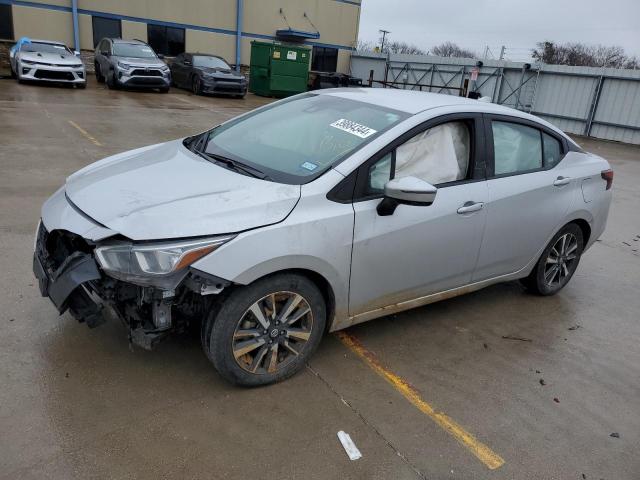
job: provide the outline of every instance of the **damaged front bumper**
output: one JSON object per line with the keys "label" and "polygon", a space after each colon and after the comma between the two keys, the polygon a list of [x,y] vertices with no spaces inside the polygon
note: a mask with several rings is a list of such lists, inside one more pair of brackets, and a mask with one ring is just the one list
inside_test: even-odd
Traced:
{"label": "damaged front bumper", "polygon": [[130,342],[149,351],[172,331],[182,331],[191,322],[200,321],[214,295],[220,292],[231,283],[191,268],[184,272],[178,285],[173,288],[165,289],[159,287],[135,285],[112,277],[102,271],[94,256],[94,246],[79,236],[66,231],[56,230],[49,233],[41,222],[38,228],[33,258],[33,271],[38,283],[41,295],[50,299],[60,314],[69,311],[74,318],[92,328],[101,325],[106,319],[104,310],[107,306],[129,329]]}
{"label": "damaged front bumper", "polygon": [[73,316],[81,322],[85,322],[92,328],[104,322],[101,312],[102,305],[94,302],[82,285],[86,282],[100,279],[101,275],[94,260],[90,255],[77,252],[73,254],[56,270],[52,271],[44,265],[37,252],[34,252],[33,263],[33,270],[38,282],[41,295],[50,298],[60,314],[69,309]]}
{"label": "damaged front bumper", "polygon": [[51,260],[46,250],[46,241],[47,231],[41,222],[38,228],[33,258],[33,272],[38,281],[40,292],[43,297],[49,297],[60,314],[69,310],[75,318],[93,328],[103,323],[102,305],[94,301],[83,286],[86,282],[90,282],[101,278],[101,274],[95,261],[90,254],[79,251],[74,252],[68,256],[58,266]]}

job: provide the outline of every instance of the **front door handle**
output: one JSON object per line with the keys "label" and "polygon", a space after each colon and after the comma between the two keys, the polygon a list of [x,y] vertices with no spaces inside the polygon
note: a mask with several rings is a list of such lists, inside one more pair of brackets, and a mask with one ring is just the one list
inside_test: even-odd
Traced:
{"label": "front door handle", "polygon": [[571,178],[570,177],[566,177],[560,176],[553,182],[553,185],[558,187],[562,186],[567,185],[571,182]]}
{"label": "front door handle", "polygon": [[458,208],[457,213],[460,214],[472,213],[478,211],[482,210],[484,206],[484,202],[477,202],[467,201],[469,202],[465,202],[465,203],[462,207]]}

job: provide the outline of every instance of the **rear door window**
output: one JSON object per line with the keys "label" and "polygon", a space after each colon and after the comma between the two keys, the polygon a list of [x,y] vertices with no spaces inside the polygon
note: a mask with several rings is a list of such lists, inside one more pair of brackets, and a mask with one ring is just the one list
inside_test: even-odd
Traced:
{"label": "rear door window", "polygon": [[494,175],[512,174],[542,169],[542,146],[541,133],[538,129],[520,124],[500,121],[492,121],[492,126],[494,150]]}

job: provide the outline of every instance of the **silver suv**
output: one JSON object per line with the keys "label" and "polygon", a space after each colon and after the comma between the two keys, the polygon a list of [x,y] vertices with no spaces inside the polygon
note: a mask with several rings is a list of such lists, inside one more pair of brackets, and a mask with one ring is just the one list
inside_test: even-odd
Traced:
{"label": "silver suv", "polygon": [[105,38],[99,42],[95,52],[95,72],[98,82],[105,82],[110,89],[125,88],[157,88],[164,93],[168,92],[171,84],[171,74],[169,68],[164,62],[161,55],[157,55],[149,45],[139,40],[128,40]]}

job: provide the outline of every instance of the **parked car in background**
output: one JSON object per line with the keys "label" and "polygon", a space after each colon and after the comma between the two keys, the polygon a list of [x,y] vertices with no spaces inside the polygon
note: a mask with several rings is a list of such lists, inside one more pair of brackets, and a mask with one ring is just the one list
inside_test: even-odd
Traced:
{"label": "parked car in background", "polygon": [[171,69],[173,84],[179,87],[188,89],[197,95],[206,93],[244,97],[247,91],[247,82],[245,76],[234,72],[227,62],[219,56],[196,53],[184,53],[177,56],[171,64]]}
{"label": "parked car in background", "polygon": [[171,81],[171,73],[169,68],[163,60],[154,51],[148,44],[138,40],[126,40],[111,38],[104,38],[98,44],[95,51],[95,71],[97,82],[105,82],[110,89],[127,88],[145,88],[158,89],[164,93],[169,92]]}
{"label": "parked car in background", "polygon": [[22,83],[29,81],[62,83],[76,86],[80,88],[86,88],[86,73],[84,65],[79,57],[79,52],[74,52],[61,42],[21,38],[10,50],[10,65],[12,76]]}
{"label": "parked car in background", "polygon": [[604,231],[611,200],[613,173],[607,160],[586,152],[555,126],[521,111],[459,97],[405,90],[350,88],[304,93],[266,106],[194,136],[118,154],[77,171],[44,205],[36,237],[33,267],[43,296],[49,296],[61,314],[68,308],[74,317],[94,327],[103,321],[102,308],[110,308],[129,328],[131,341],[148,349],[173,331],[183,330],[190,324],[200,324],[203,350],[223,377],[241,385],[262,385],[285,379],[302,368],[326,332],[519,278],[532,293],[554,295],[570,281],[583,254]]}

